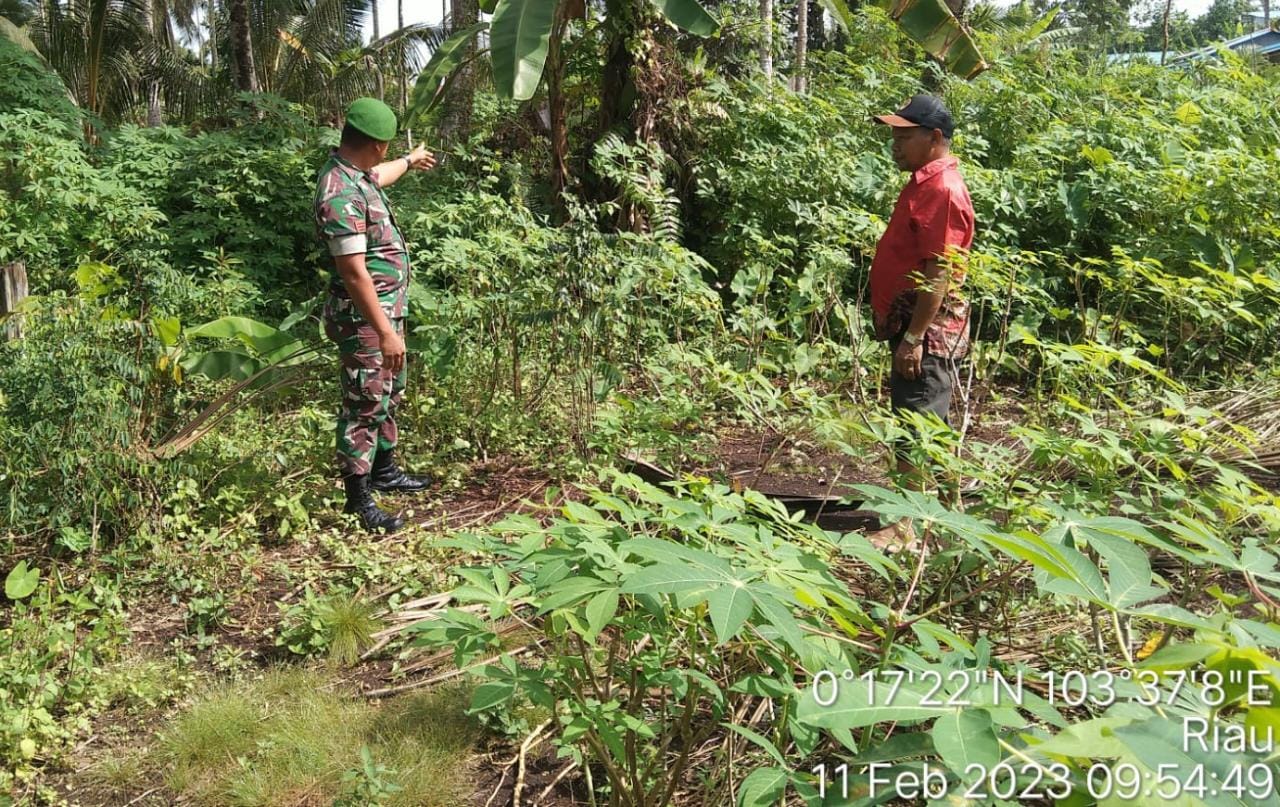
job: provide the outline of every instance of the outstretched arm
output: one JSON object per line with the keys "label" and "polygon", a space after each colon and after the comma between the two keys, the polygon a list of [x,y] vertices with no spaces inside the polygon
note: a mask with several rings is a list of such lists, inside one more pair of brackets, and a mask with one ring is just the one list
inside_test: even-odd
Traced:
{"label": "outstretched arm", "polygon": [[411,163],[414,168],[429,169],[435,165],[435,159],[432,153],[420,144],[408,155],[409,163],[406,163],[405,157],[399,157],[379,164],[374,169],[379,187],[386,187],[394,183],[406,173]]}

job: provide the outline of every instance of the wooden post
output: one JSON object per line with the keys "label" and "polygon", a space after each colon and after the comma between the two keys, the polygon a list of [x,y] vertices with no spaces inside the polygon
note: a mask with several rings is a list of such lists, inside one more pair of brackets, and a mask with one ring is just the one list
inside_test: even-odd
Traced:
{"label": "wooden post", "polygon": [[[28,295],[28,284],[25,266],[22,262],[14,262],[0,268],[0,318],[16,310],[19,305]],[[22,335],[21,318],[16,316],[8,319],[5,325],[5,333],[8,339],[19,339]]]}

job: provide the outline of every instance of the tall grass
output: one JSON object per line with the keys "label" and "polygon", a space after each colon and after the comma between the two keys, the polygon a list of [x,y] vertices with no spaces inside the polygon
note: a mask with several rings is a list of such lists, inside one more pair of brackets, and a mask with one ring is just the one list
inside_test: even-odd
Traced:
{"label": "tall grass", "polygon": [[163,772],[165,784],[174,798],[199,805],[254,805],[331,804],[350,787],[342,781],[344,772],[360,766],[359,749],[367,745],[375,761],[390,771],[389,778],[404,789],[387,797],[384,804],[420,807],[457,804],[468,797],[467,767],[471,749],[479,734],[479,727],[464,715],[468,695],[462,689],[447,689],[376,704],[345,696],[323,673],[277,667],[252,684],[210,690],[163,731],[148,763]]}

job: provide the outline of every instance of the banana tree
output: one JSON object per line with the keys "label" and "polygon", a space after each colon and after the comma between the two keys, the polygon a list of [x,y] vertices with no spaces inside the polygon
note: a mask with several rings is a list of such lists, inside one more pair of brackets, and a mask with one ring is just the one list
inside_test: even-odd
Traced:
{"label": "banana tree", "polygon": [[[202,376],[210,380],[234,382],[149,449],[152,456],[159,458],[173,457],[190,447],[225,419],[249,403],[277,390],[287,388],[319,373],[328,364],[320,357],[326,343],[322,339],[301,337],[288,330],[308,316],[314,305],[314,299],[288,316],[278,328],[244,316],[227,316],[185,329],[177,318],[158,318],[151,321],[152,331],[164,347],[159,363],[160,369],[171,372],[176,383],[188,376]],[[198,351],[197,344],[212,339],[218,347]]]}
{"label": "banana tree", "polygon": [[[489,49],[495,86],[500,96],[517,100],[532,99],[541,82],[552,43],[558,7],[569,5],[569,0],[497,0],[496,5],[481,8],[493,14],[491,23],[480,23],[454,33],[438,48],[418,79],[410,109],[414,115],[430,108],[441,99],[451,75],[464,63],[470,42],[482,32],[489,31]],[[912,39],[955,74],[970,79],[988,66],[971,37],[943,0],[876,0],[876,4],[885,10]],[[718,30],[719,22],[696,0],[653,0],[654,5],[673,25],[699,36],[710,36]],[[855,26],[846,0],[822,0],[824,5],[847,32]]]}
{"label": "banana tree", "polygon": [[[988,67],[970,34],[952,12],[945,0],[873,0],[873,4],[886,12],[908,36],[952,73],[966,79],[971,79]],[[822,0],[823,4],[846,33],[852,31],[854,22],[846,0]]]}
{"label": "banana tree", "polygon": [[[564,18],[572,14],[572,0],[498,0],[493,4],[480,3],[482,10],[493,13],[491,22],[476,24],[454,34],[441,45],[418,79],[411,109],[418,113],[438,102],[442,82],[461,65],[470,41],[483,31],[489,31],[489,52],[496,90],[500,96],[520,101],[531,99],[540,85],[549,55],[558,16]],[[719,23],[697,0],[653,0],[654,5],[673,25],[699,36],[708,36],[718,31]]]}
{"label": "banana tree", "polygon": [[[522,101],[531,99],[542,84],[544,74],[548,75],[547,90],[553,163],[552,178],[553,197],[557,200],[568,179],[568,133],[560,81],[563,71],[561,43],[571,20],[585,17],[585,3],[581,0],[489,0],[480,3],[480,8],[493,16],[489,23],[478,23],[455,33],[438,48],[416,82],[408,119],[431,109],[442,100],[457,73],[468,63],[487,54],[490,60],[495,88],[501,97]],[[719,23],[697,0],[652,0],[652,5],[669,22],[679,28],[699,36],[708,36],[718,31]],[[488,32],[489,48],[473,52],[470,43],[482,32]],[[634,4],[642,0],[620,0]]]}
{"label": "banana tree", "polygon": [[944,0],[877,0],[876,4],[887,12],[911,38],[952,73],[969,80],[986,69],[987,65],[971,35],[954,15]]}
{"label": "banana tree", "polygon": [[[520,101],[532,99],[548,74],[547,94],[552,153],[552,196],[558,201],[568,178],[568,137],[560,79],[564,69],[559,47],[571,20],[585,16],[584,0],[498,0],[491,6],[481,3],[482,10],[493,13],[490,23],[481,22],[454,33],[439,46],[417,80],[407,115],[408,121],[439,104],[459,70],[470,61],[488,53],[495,87],[500,96]],[[971,37],[943,0],[877,0],[904,31],[951,71],[968,79],[987,67]],[[614,22],[601,101],[617,95],[610,92],[609,72],[629,74],[627,46],[640,5],[645,0],[612,0],[606,4],[605,22]],[[651,0],[652,7],[676,27],[703,38],[717,33],[720,22],[696,0]],[[821,0],[847,31],[854,25],[846,0]],[[474,51],[470,43],[483,32],[488,32],[489,49]],[[615,59],[625,65],[619,70]]]}

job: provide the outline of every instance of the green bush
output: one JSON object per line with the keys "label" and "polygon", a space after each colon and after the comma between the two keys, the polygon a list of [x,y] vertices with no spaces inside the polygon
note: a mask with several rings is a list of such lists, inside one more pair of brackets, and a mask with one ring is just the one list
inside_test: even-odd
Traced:
{"label": "green bush", "polygon": [[[117,658],[128,633],[124,626],[125,612],[117,591],[97,582],[78,588],[62,587],[51,574],[41,574],[34,591],[6,604],[6,618],[0,625],[0,800],[5,793],[39,793],[38,767],[58,762],[76,739],[91,728],[93,715],[121,694],[118,684],[103,672],[104,665]],[[6,601],[16,592],[6,585]]]}
{"label": "green bush", "polygon": [[106,175],[91,163],[77,125],[38,110],[21,109],[0,114],[0,263],[25,262],[32,294],[74,288],[71,270],[85,261],[107,262],[122,269],[130,277],[159,269],[167,241],[162,226],[165,216],[142,189]]}
{"label": "green bush", "polygon": [[[162,497],[160,470],[144,451],[152,430],[164,424],[154,422],[172,400],[173,380],[157,368],[160,347],[147,322],[130,317],[101,298],[58,292],[33,299],[24,314],[25,338],[0,344],[0,389],[0,439],[4,444],[1,488],[9,515],[6,528],[17,533],[66,544],[66,530],[89,537],[70,548],[82,551],[127,536],[154,515]],[[82,266],[81,279],[100,288],[122,282],[119,275],[101,263]]]}
{"label": "green bush", "polygon": [[241,279],[255,294],[234,312],[279,321],[297,304],[315,295],[322,287],[329,267],[315,234],[312,204],[316,176],[328,146],[336,145],[337,132],[314,125],[294,107],[275,103],[242,110],[236,129],[208,131],[190,136],[172,128],[121,127],[108,138],[103,155],[103,172],[128,186],[145,190],[148,200],[166,214],[169,262],[184,273],[211,280],[225,279],[228,275]]}
{"label": "green bush", "polygon": [[526,207],[485,189],[432,200],[409,221],[421,244],[414,253],[415,283],[411,296],[411,345],[432,373],[430,404],[407,401],[409,422],[438,446],[461,436],[475,450],[549,448],[569,439],[583,452],[595,407],[627,374],[643,366],[651,352],[668,340],[700,339],[719,330],[719,303],[702,278],[703,263],[694,252],[645,236],[610,236],[600,232],[584,211],[564,228],[551,227]]}

